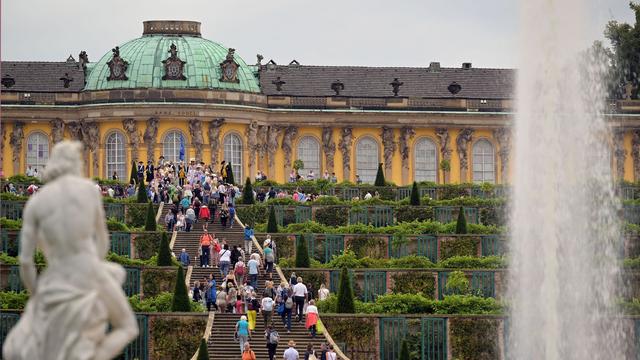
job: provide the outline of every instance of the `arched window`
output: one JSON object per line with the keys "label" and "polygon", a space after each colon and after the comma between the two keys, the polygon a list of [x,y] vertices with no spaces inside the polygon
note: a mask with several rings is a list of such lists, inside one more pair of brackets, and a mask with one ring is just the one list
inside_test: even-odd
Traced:
{"label": "arched window", "polygon": [[372,137],[366,137],[357,142],[356,148],[356,171],[363,183],[374,183],[376,177],[379,161],[379,153],[378,144]]}
{"label": "arched window", "polygon": [[49,153],[49,139],[44,133],[38,132],[30,134],[27,140],[26,163],[27,169],[30,165],[33,170],[37,169],[40,174],[44,168],[48,159]]}
{"label": "arched window", "polygon": [[320,145],[318,141],[314,138],[310,136],[305,136],[299,141],[297,149],[297,158],[303,161],[304,165],[304,169],[300,169],[300,174],[304,179],[310,170],[313,170],[316,179],[320,178],[321,174],[320,173]]}
{"label": "arched window", "polygon": [[425,138],[416,141],[414,152],[415,152],[414,175],[415,182],[428,181],[436,182],[437,176],[437,160],[436,145],[432,140]]}
{"label": "arched window", "polygon": [[125,139],[123,134],[119,132],[113,132],[107,137],[105,145],[106,167],[106,174],[105,178],[111,179],[114,173],[115,172],[120,180],[127,180],[126,154],[125,149]]}
{"label": "arched window", "polygon": [[243,178],[243,145],[241,140],[239,136],[233,133],[225,136],[224,141],[224,160],[231,164],[233,173],[234,175],[234,179],[237,183],[241,183]]}
{"label": "arched window", "polygon": [[170,161],[175,163],[181,160],[180,155],[182,151],[182,160],[185,160],[186,154],[186,145],[184,136],[179,130],[173,130],[168,132],[165,136],[163,140],[163,150],[162,154],[166,161]]}
{"label": "arched window", "polygon": [[491,183],[495,183],[495,165],[494,150],[493,145],[488,141],[483,139],[476,142],[473,147],[473,181],[479,183],[486,182]]}

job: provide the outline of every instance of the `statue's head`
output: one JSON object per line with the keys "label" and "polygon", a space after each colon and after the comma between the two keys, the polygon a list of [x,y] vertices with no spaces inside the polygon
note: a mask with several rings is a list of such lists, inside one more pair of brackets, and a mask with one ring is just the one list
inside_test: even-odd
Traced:
{"label": "statue's head", "polygon": [[63,141],[58,143],[54,146],[44,171],[43,178],[44,182],[50,182],[63,175],[69,175],[82,176],[83,162],[81,152],[82,154],[83,145],[77,141]]}

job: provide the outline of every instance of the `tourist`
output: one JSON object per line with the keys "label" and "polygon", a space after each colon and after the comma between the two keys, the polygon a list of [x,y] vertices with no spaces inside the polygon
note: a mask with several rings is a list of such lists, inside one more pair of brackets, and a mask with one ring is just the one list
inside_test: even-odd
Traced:
{"label": "tourist", "polygon": [[310,300],[306,310],[307,312],[305,327],[306,328],[310,330],[311,337],[315,339],[316,333],[316,326],[319,318],[317,306],[316,308],[315,304],[315,300]]}
{"label": "tourist", "polygon": [[236,295],[236,299],[234,303],[234,310],[236,314],[241,314],[245,311],[243,311],[244,307],[244,304],[242,300],[242,295]]}
{"label": "tourist", "polygon": [[315,175],[312,169],[310,169],[307,175],[307,180],[310,181],[314,181],[315,179]]}
{"label": "tourist", "polygon": [[217,296],[216,290],[217,285],[212,273],[209,276],[209,278],[205,294],[205,299],[207,310],[209,313],[211,310],[212,305],[216,310],[217,308],[216,302]]}
{"label": "tourist", "polygon": [[250,330],[254,330],[256,325],[256,321],[257,313],[260,309],[261,305],[255,296],[255,292],[253,290],[249,295],[247,302],[247,314],[249,322],[249,326]]}
{"label": "tourist", "polygon": [[221,273],[225,278],[229,272],[231,251],[229,249],[227,244],[226,243],[221,251],[220,249],[219,264]]}
{"label": "tourist", "polygon": [[314,285],[310,283],[308,284],[307,285],[307,301],[310,301],[314,299],[315,290],[313,286]]}
{"label": "tourist", "polygon": [[289,340],[288,345],[288,349],[284,351],[284,355],[283,356],[284,360],[299,360],[299,354],[297,350],[295,348],[296,344],[293,340]]}
{"label": "tourist", "polygon": [[336,182],[337,184],[337,177],[335,173],[336,172],[332,172],[332,173],[331,177],[330,182],[335,184]]}
{"label": "tourist", "polygon": [[275,259],[274,253],[272,249],[268,246],[264,248],[264,265],[266,273],[269,274],[269,279],[271,280],[272,279],[272,275]]}
{"label": "tourist", "polygon": [[212,254],[214,266],[219,266],[220,251],[222,250],[222,247],[218,238],[214,237],[212,245]]}
{"label": "tourist", "polygon": [[245,342],[244,345],[244,350],[242,353],[242,360],[256,360],[256,356],[252,349],[251,348],[249,342]]}
{"label": "tourist", "polygon": [[247,265],[249,272],[249,279],[250,283],[254,290],[257,290],[257,284],[259,272],[259,268],[260,264],[256,259],[256,254],[252,254],[250,259],[247,264]]}
{"label": "tourist", "polygon": [[247,319],[245,315],[241,316],[239,321],[237,321],[235,328],[236,337],[240,343],[240,349],[242,353],[244,349],[249,337],[250,337],[251,333]]}
{"label": "tourist", "polygon": [[303,310],[307,293],[307,288],[303,282],[301,277],[298,277],[296,283],[293,287],[292,292],[293,290],[293,297],[297,307],[297,321],[302,322]]}
{"label": "tourist", "polygon": [[329,289],[326,288],[324,283],[323,282],[320,286],[320,288],[318,291],[318,299],[321,301],[326,300],[329,296],[330,292]]}
{"label": "tourist", "polygon": [[232,313],[234,313],[236,306],[235,302],[236,302],[238,296],[237,293],[236,287],[232,284],[228,285],[228,289],[226,301],[227,305],[227,312]]}
{"label": "tourist", "polygon": [[173,231],[173,228],[176,222],[176,219],[174,214],[172,213],[174,212],[169,211],[165,216],[165,223],[168,231],[171,232]]}
{"label": "tourist", "polygon": [[200,259],[200,267],[210,267],[210,255],[212,239],[211,235],[209,235],[206,229],[205,229],[203,234],[200,239],[200,244],[202,253]]}
{"label": "tourist", "polygon": [[289,183],[295,183],[297,180],[297,175],[295,171],[296,170],[291,170],[289,177]]}
{"label": "tourist", "polygon": [[282,309],[281,316],[283,324],[287,329],[287,332],[290,333],[291,327],[291,320],[294,303],[291,294],[290,288],[286,282],[282,282],[280,287],[281,289],[278,296],[282,304],[283,304]]}
{"label": "tourist", "polygon": [[207,229],[207,225],[210,218],[210,212],[208,206],[203,204],[200,206],[199,215],[199,219],[203,221],[203,227]]}
{"label": "tourist", "polygon": [[245,272],[246,271],[244,261],[243,263],[242,258],[241,258],[235,263],[234,270],[234,274],[239,285],[240,284],[244,284]]}
{"label": "tourist", "polygon": [[329,349],[326,355],[326,360],[337,360],[337,355],[334,349],[333,345],[329,345]]}
{"label": "tourist", "polygon": [[251,254],[252,250],[252,238],[254,235],[254,231],[250,225],[246,225],[244,231],[244,245],[245,253],[247,254]]}
{"label": "tourist", "polygon": [[372,194],[371,193],[367,191],[367,192],[364,197],[364,200],[368,200],[372,198]]}
{"label": "tourist", "polygon": [[235,218],[236,212],[235,207],[233,203],[231,203],[228,208],[229,223],[230,227],[229,225],[230,230],[233,226],[235,222]]}
{"label": "tourist", "polygon": [[194,210],[192,206],[189,206],[185,213],[186,223],[186,232],[190,232],[194,223],[195,223],[196,219],[195,211]]}
{"label": "tourist", "polygon": [[227,225],[227,221],[229,217],[229,209],[227,205],[228,204],[223,204],[221,209],[220,212],[220,218],[221,226],[225,229]]}
{"label": "tourist", "polygon": [[261,312],[263,316],[264,323],[264,327],[266,328],[271,324],[274,305],[274,301],[272,297],[267,296],[263,296],[262,300],[261,301]]}
{"label": "tourist", "polygon": [[328,171],[326,170],[325,170],[323,175],[323,179],[326,180],[330,180],[330,176]]}
{"label": "tourist", "polygon": [[227,309],[227,293],[224,288],[225,287],[221,287],[220,291],[218,291],[216,299],[216,304],[218,308],[218,309],[221,313],[225,313]]}
{"label": "tourist", "polygon": [[266,281],[265,284],[265,288],[263,292],[263,297],[270,297],[271,299],[275,299],[277,294],[275,289],[273,287],[273,282],[271,281]]}
{"label": "tourist", "polygon": [[279,334],[273,327],[273,325],[269,325],[266,329],[265,333],[265,337],[267,341],[266,344],[268,351],[269,360],[274,360],[280,338]]}
{"label": "tourist", "polygon": [[304,355],[304,360],[316,359],[315,352],[314,354],[313,344],[309,343],[307,346],[307,348]]}
{"label": "tourist", "polygon": [[320,360],[326,360],[326,355],[328,351],[328,347],[326,343],[321,343],[320,348],[319,354],[317,355],[317,359]]}
{"label": "tourist", "polygon": [[289,284],[292,289],[297,283],[297,277],[295,273],[296,272],[292,272],[290,276],[290,279]]}
{"label": "tourist", "polygon": [[200,291],[200,283],[199,281],[195,281],[194,286],[192,290],[192,298],[193,302],[200,302],[202,299],[202,295]]}
{"label": "tourist", "polygon": [[235,270],[235,264],[242,258],[242,254],[240,250],[240,246],[235,246],[235,244],[232,248],[230,258],[230,263],[231,269]]}
{"label": "tourist", "polygon": [[184,215],[182,211],[179,211],[178,214],[175,227],[176,227],[176,231],[183,231],[184,229],[185,224],[186,220]]}
{"label": "tourist", "polygon": [[185,248],[183,248],[180,254],[179,259],[179,260],[184,268],[188,267],[190,264],[190,258],[188,253],[187,253]]}
{"label": "tourist", "polygon": [[356,174],[355,176],[356,180],[356,184],[362,184],[362,181],[359,175],[360,174]]}

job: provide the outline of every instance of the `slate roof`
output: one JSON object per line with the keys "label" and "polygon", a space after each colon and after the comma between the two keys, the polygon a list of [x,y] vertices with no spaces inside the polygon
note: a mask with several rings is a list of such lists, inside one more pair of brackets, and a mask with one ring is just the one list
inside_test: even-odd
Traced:
{"label": "slate roof", "polygon": [[[84,86],[84,73],[79,67],[78,63],[74,61],[62,62],[33,62],[27,61],[23,62],[5,61],[0,62],[0,77],[4,78],[8,75],[15,80],[15,84],[8,88],[4,85],[0,85],[0,91],[35,92],[80,92]],[[68,88],[64,88],[64,81],[59,79],[65,76],[65,73],[69,73],[69,77],[73,79],[70,83]]]}
{"label": "slate roof", "polygon": [[[336,95],[330,85],[337,80],[344,84],[344,90],[340,92],[340,96],[355,97],[393,97],[391,82],[396,78],[404,84],[399,89],[399,97],[435,98],[505,99],[514,99],[515,85],[515,70],[507,69],[472,68],[468,69],[458,68],[442,68],[438,69],[402,67],[374,67],[332,66],[276,65],[268,64],[260,67],[260,80],[263,93],[267,95],[322,97]],[[455,96],[447,89],[454,80],[462,88]],[[277,91],[276,85],[272,83],[278,76],[286,83],[282,85],[282,91]]]}

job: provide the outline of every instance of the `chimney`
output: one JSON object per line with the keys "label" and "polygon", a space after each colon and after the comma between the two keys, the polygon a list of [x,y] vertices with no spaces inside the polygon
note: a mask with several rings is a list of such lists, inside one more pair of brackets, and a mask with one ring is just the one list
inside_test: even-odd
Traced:
{"label": "chimney", "polygon": [[438,62],[431,62],[429,66],[429,71],[432,72],[439,72],[440,70],[440,63]]}
{"label": "chimney", "polygon": [[462,63],[462,68],[465,69],[471,69],[472,67],[472,63],[468,62],[464,62],[466,63]]}

